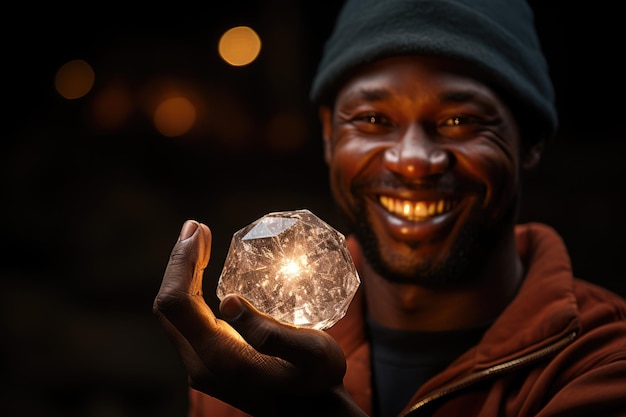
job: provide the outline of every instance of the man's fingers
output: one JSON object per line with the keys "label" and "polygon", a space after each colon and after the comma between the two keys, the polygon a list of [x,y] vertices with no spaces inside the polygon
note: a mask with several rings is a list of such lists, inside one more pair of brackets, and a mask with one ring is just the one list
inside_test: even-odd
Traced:
{"label": "man's fingers", "polygon": [[178,240],[172,250],[170,257],[159,292],[159,294],[168,293],[183,293],[193,295],[202,294],[202,274],[209,261],[212,238],[211,230],[205,225],[193,220],[187,220],[182,227]]}
{"label": "man's fingers", "polygon": [[209,228],[205,225],[189,219],[183,226],[178,240],[174,246],[158,293],[154,301],[153,310],[157,316],[166,318],[182,334],[193,343],[193,339],[202,334],[204,326],[212,324],[215,320],[214,314],[206,304],[202,296],[202,278],[203,272],[209,261],[212,236]]}
{"label": "man's fingers", "polygon": [[[223,299],[220,305],[220,310],[226,319],[245,339],[252,346],[258,351],[263,354],[281,358],[302,369],[309,369],[313,368],[325,374],[323,378],[327,381],[331,380],[335,383],[339,383],[342,379],[345,372],[345,358],[341,349],[331,336],[321,331],[296,327],[280,323],[266,315],[260,313],[246,300],[236,295],[232,294]],[[329,370],[334,371],[334,375],[328,374]]]}

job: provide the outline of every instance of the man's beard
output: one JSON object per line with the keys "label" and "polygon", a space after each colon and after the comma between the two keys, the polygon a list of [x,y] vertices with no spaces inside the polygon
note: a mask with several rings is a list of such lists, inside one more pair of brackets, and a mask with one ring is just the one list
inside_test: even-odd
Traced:
{"label": "man's beard", "polygon": [[[464,286],[471,285],[478,280],[479,272],[488,260],[489,255],[492,251],[493,246],[498,244],[502,235],[507,228],[512,227],[516,214],[516,203],[513,202],[504,216],[494,222],[470,222],[465,224],[450,248],[445,260],[437,262],[429,262],[417,265],[403,255],[399,255],[387,262],[381,253],[382,248],[365,210],[365,204],[361,204],[353,220],[346,219],[350,232],[354,234],[359,242],[364,255],[373,269],[389,282],[414,284],[431,288],[439,288],[447,286]],[[392,254],[386,254],[388,259]],[[478,216],[469,216],[475,218]]]}

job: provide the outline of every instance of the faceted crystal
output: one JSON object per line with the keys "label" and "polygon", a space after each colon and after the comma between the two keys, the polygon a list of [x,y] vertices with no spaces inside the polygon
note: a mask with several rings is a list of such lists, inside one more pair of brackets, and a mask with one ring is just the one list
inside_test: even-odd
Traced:
{"label": "faceted crystal", "polygon": [[347,248],[344,236],[306,209],[299,210],[270,213],[234,233],[217,288],[217,296],[221,300],[228,294],[235,293],[243,296],[259,310],[283,322],[297,326],[318,329],[327,329],[343,317],[360,283],[359,277]]}

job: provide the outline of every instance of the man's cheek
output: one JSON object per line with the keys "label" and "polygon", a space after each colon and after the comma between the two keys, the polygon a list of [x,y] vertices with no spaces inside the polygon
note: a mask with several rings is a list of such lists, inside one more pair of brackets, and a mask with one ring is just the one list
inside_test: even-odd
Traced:
{"label": "man's cheek", "polygon": [[519,176],[513,166],[509,164],[504,163],[493,167],[487,174],[488,178],[487,182],[489,190],[487,200],[485,204],[490,207],[493,212],[494,218],[498,218],[508,211],[511,205],[515,200],[519,180]]}

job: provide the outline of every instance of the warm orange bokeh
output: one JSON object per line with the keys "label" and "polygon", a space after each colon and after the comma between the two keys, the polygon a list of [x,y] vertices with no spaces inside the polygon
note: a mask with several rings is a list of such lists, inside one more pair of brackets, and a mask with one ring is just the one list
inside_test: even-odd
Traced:
{"label": "warm orange bokeh", "polygon": [[219,41],[218,50],[221,57],[229,64],[235,66],[243,66],[248,64],[255,60],[260,53],[261,45],[261,40],[255,31],[249,27],[245,26],[238,26],[230,29],[223,34]]}
{"label": "warm orange bokeh", "polygon": [[93,86],[95,78],[95,74],[93,69],[85,60],[77,59],[68,62],[58,69],[55,78],[55,87],[58,93],[65,98],[70,99],[74,99],[81,98],[89,92]]}
{"label": "warm orange bokeh", "polygon": [[189,132],[195,123],[197,114],[195,107],[186,97],[174,97],[163,101],[157,108],[154,114],[154,124],[157,130],[165,136],[171,137],[175,137],[183,135]]}

